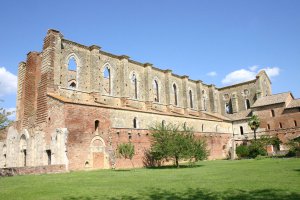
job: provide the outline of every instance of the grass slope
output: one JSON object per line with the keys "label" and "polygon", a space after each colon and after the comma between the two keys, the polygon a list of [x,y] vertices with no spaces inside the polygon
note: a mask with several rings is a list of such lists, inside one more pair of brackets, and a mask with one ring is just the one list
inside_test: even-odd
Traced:
{"label": "grass slope", "polygon": [[193,168],[183,168],[177,169],[173,168],[149,169],[137,169],[133,171],[119,170],[114,171],[110,170],[105,170],[86,172],[75,172],[63,174],[18,176],[14,177],[0,178],[0,199],[6,200],[15,199],[29,199],[54,200],[58,199],[69,200],[78,200],[107,199],[111,200],[122,199],[128,200],[141,199],[166,199],[170,200],[177,199],[234,199],[257,199],[272,200],[279,199],[283,200],[294,199],[300,199],[300,159],[265,159],[261,160],[223,161],[207,161],[199,162],[197,166]]}

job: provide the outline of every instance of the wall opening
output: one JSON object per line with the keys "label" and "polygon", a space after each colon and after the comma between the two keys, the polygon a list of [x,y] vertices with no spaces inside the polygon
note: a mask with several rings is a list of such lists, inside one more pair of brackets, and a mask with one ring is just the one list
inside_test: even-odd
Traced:
{"label": "wall opening", "polygon": [[225,110],[226,114],[233,114],[232,103],[231,99],[230,98],[229,102],[225,103]]}
{"label": "wall opening", "polygon": [[187,124],[188,123],[184,122],[183,127],[185,130],[187,128]]}
{"label": "wall opening", "polygon": [[250,101],[251,100],[247,99],[245,101],[246,110],[250,109]]}
{"label": "wall opening", "polygon": [[51,165],[51,150],[46,150],[46,152],[48,160],[48,165]]}
{"label": "wall opening", "polygon": [[77,65],[75,60],[74,57],[72,57],[69,59],[68,66],[68,70],[73,71],[77,71]]}
{"label": "wall opening", "polygon": [[267,129],[270,130],[270,124],[267,124]]}
{"label": "wall opening", "polygon": [[175,83],[173,85],[174,99],[174,105],[177,106],[178,104],[177,90],[177,87]]}
{"label": "wall opening", "polygon": [[155,102],[159,102],[159,89],[157,80],[154,80],[153,88],[154,90],[154,100]]}
{"label": "wall opening", "polygon": [[243,126],[240,126],[240,134],[243,135],[244,135],[244,133]]}
{"label": "wall opening", "polygon": [[26,160],[27,154],[27,152],[25,148],[23,151],[24,156],[22,157],[24,158],[23,165],[25,167],[27,163],[26,162],[27,158]]}
{"label": "wall opening", "polygon": [[4,169],[6,166],[6,154],[2,155],[4,156]]}
{"label": "wall opening", "polygon": [[193,108],[193,95],[191,90],[189,90],[189,96],[190,104],[190,108]]}
{"label": "wall opening", "polygon": [[137,79],[135,74],[133,74],[132,77],[132,82],[134,89],[134,99],[137,99],[138,98],[137,89]]}
{"label": "wall opening", "polygon": [[68,88],[73,89],[75,89],[77,86],[78,77],[76,76],[78,76],[77,71],[77,66],[75,58],[72,56],[71,56],[68,62],[68,69],[67,78]]}
{"label": "wall opening", "polygon": [[297,127],[297,122],[298,121],[294,120],[294,126]]}
{"label": "wall opening", "polygon": [[99,120],[95,120],[95,131],[98,131],[99,125],[100,121],[99,123]]}
{"label": "wall opening", "polygon": [[201,128],[203,133],[204,131],[204,124],[203,123]]}
{"label": "wall opening", "polygon": [[111,73],[109,68],[107,67],[105,67],[103,76],[104,78],[104,90],[107,94],[111,94]]}
{"label": "wall opening", "polygon": [[133,128],[137,128],[137,119],[136,116],[133,120]]}
{"label": "wall opening", "polygon": [[76,83],[74,81],[69,84],[69,89],[75,89],[76,87]]}
{"label": "wall opening", "polygon": [[271,117],[275,117],[275,112],[272,108],[271,113]]}
{"label": "wall opening", "polygon": [[279,122],[279,128],[283,128],[283,126],[281,122]]}

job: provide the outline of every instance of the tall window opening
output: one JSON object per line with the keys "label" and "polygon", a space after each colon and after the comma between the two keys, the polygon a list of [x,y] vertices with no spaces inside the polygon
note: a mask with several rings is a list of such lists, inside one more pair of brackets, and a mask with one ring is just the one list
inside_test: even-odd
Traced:
{"label": "tall window opening", "polygon": [[23,157],[24,159],[23,164],[24,162],[24,167],[25,167],[27,163],[26,162],[27,153],[26,149],[23,150],[24,157]]}
{"label": "tall window opening", "polygon": [[250,109],[250,103],[249,99],[246,99],[245,102],[246,110]]}
{"label": "tall window opening", "polygon": [[204,125],[203,123],[201,127],[202,131],[203,133],[204,131]]}
{"label": "tall window opening", "polygon": [[267,129],[270,130],[270,124],[267,124]]}
{"label": "tall window opening", "polygon": [[228,114],[232,114],[233,112],[232,107],[232,103],[231,98],[229,102],[225,104],[225,112]]}
{"label": "tall window opening", "polygon": [[97,131],[99,127],[99,120],[96,120],[95,123],[95,131]]}
{"label": "tall window opening", "polygon": [[137,128],[137,119],[136,116],[133,120],[133,128]]}
{"label": "tall window opening", "polygon": [[297,127],[297,122],[298,121],[294,120],[294,126]]}
{"label": "tall window opening", "polygon": [[177,92],[177,88],[176,84],[173,84],[174,100],[174,105],[178,106],[176,105],[178,105]]}
{"label": "tall window opening", "polygon": [[137,91],[137,79],[135,74],[133,74],[132,77],[132,82],[134,89],[134,98],[137,99],[138,98]]}
{"label": "tall window opening", "polygon": [[191,90],[189,90],[189,98],[190,104],[190,108],[193,108],[193,95]]}
{"label": "tall window opening", "polygon": [[104,89],[107,94],[111,94],[111,73],[109,68],[107,67],[105,67],[104,74],[103,73],[104,79]]}
{"label": "tall window opening", "polygon": [[216,126],[215,129],[216,127],[216,132],[218,132],[218,125],[216,125]]}
{"label": "tall window opening", "polygon": [[275,117],[275,112],[272,108],[271,113],[271,117]]}
{"label": "tall window opening", "polygon": [[77,85],[77,66],[75,58],[73,56],[71,57],[70,58],[68,64],[68,72],[67,76],[68,88],[73,89],[75,89]]}
{"label": "tall window opening", "polygon": [[240,134],[243,135],[244,135],[244,133],[243,126],[240,126]]}
{"label": "tall window opening", "polygon": [[155,102],[159,102],[159,89],[157,80],[154,80],[153,88],[154,90],[154,100]]}
{"label": "tall window opening", "polygon": [[279,124],[280,129],[281,128],[283,128],[283,126],[281,122]]}
{"label": "tall window opening", "polygon": [[51,150],[46,150],[48,161],[48,165],[51,165]]}

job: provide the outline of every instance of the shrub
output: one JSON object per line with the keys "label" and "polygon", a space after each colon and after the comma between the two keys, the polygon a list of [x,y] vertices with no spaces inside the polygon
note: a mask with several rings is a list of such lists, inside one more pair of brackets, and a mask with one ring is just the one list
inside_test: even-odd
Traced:
{"label": "shrub", "polygon": [[249,147],[246,145],[241,145],[236,148],[236,153],[239,159],[243,158],[247,158],[249,155]]}
{"label": "shrub", "polygon": [[252,141],[251,145],[249,145],[249,157],[252,158],[256,158],[258,155],[265,156],[267,155],[267,152],[264,146],[261,142],[257,141]]}

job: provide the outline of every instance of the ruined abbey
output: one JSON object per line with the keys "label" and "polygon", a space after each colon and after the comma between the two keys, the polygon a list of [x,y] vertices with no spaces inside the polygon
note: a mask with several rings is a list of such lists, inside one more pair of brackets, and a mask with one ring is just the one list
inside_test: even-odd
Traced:
{"label": "ruined abbey", "polygon": [[194,128],[196,136],[206,140],[210,154],[209,159],[224,159],[234,155],[235,146],[246,140],[253,138],[253,134],[247,124],[248,118],[255,112],[261,119],[261,125],[257,135],[269,134],[278,136],[283,140],[299,137],[300,113],[300,100],[294,98],[290,92],[272,95],[271,83],[265,71],[259,72],[254,80],[221,88],[203,83],[201,80],[191,80],[188,76],[173,74],[170,69],[162,70],[149,63],[142,63],[132,60],[126,55],[119,56],[103,51],[97,45],[87,46],[65,39],[59,31],[49,30],[44,40],[42,52],[28,52],[26,61],[19,64],[18,71],[18,86],[16,120],[15,124],[7,129],[6,140],[0,141],[0,168],[9,167],[21,167],[58,166],[66,170],[101,169],[131,167],[130,161],[118,158],[114,153],[118,144],[131,141],[135,145],[136,153],[134,157],[135,166],[144,167],[144,152],[149,148],[151,135],[148,128],[155,123],[169,123],[184,124]]}

